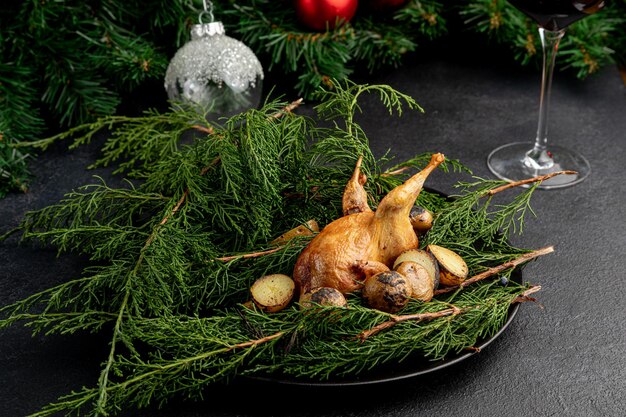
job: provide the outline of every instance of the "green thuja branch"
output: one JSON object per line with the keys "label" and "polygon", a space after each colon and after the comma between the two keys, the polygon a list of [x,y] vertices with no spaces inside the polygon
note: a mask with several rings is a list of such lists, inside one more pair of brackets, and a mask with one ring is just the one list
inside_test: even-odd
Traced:
{"label": "green thuja branch", "polygon": [[[461,182],[456,185],[463,191],[459,196],[452,196],[448,204],[438,210],[432,229],[421,243],[422,245],[435,244],[450,248],[462,255],[472,273],[484,270],[499,263],[510,261],[521,254],[528,253],[528,250],[511,248],[508,241],[515,234],[522,234],[526,218],[530,214],[535,215],[530,205],[532,195],[541,182],[557,175],[569,174],[573,171],[561,171],[550,174],[527,179],[512,183],[500,180],[487,180],[478,178],[473,182]],[[496,194],[520,186],[528,186],[529,188],[519,193],[507,204],[492,204]]]}
{"label": "green thuja branch", "polygon": [[[387,330],[372,332],[394,317],[364,306],[357,295],[350,296],[348,308],[316,307],[306,311],[295,305],[272,315],[247,306],[250,285],[259,277],[272,273],[292,274],[296,260],[313,236],[298,237],[276,247],[273,239],[313,218],[323,227],[341,215],[342,193],[360,155],[363,159],[363,172],[368,175],[366,187],[373,208],[392,189],[427,162],[431,154],[422,154],[403,162],[394,162],[386,155],[377,159],[369,148],[367,134],[353,118],[365,93],[376,94],[391,115],[419,107],[413,99],[386,86],[335,82],[334,90],[324,94],[317,110],[323,123],[291,112],[295,104],[274,100],[219,124],[208,124],[192,109],[179,109],[163,114],[152,112],[138,118],[106,118],[36,144],[41,147],[56,140],[72,139],[77,147],[103,127],[111,130],[101,162],[113,164],[132,156],[130,149],[137,145],[140,156],[121,168],[144,181],[114,189],[101,180],[68,194],[61,202],[27,214],[20,226],[0,238],[6,245],[11,235],[20,234],[23,241],[37,240],[58,249],[61,256],[67,252],[84,254],[93,262],[81,275],[0,309],[0,328],[23,323],[37,332],[69,334],[99,331],[109,335],[109,350],[96,385],[70,394],[33,415],[42,417],[56,414],[98,416],[111,415],[129,408],[163,403],[174,396],[207,396],[206,385],[241,375],[283,374],[293,378],[324,379],[353,375],[410,358],[441,359],[470,348],[502,327],[511,305],[527,299],[528,286],[514,282],[504,287],[498,280],[485,280],[425,303],[413,299],[402,313],[407,315]],[[528,251],[510,246],[506,238],[520,230],[534,187],[495,205],[490,195],[505,189],[502,182],[478,180],[461,186],[459,196],[450,198],[424,190],[417,201],[435,213],[435,225],[422,243],[444,243],[464,254],[472,272],[484,271]],[[141,141],[141,137],[160,136],[167,149]],[[442,170],[465,170],[459,162],[452,160]],[[497,271],[508,278],[512,264]]]}
{"label": "green thuja branch", "polygon": [[[180,392],[190,397],[211,396],[204,387],[212,382],[228,378],[237,373],[248,375],[265,375],[272,373],[320,380],[362,372],[389,363],[406,360],[410,354],[421,353],[436,360],[450,352],[458,352],[476,343],[479,337],[492,334],[502,326],[511,304],[529,300],[522,298],[532,291],[515,284],[505,287],[492,283],[479,286],[475,291],[456,294],[453,305],[450,301],[435,301],[424,304],[412,303],[402,317],[421,315],[430,316],[429,320],[413,319],[399,321],[393,329],[374,333],[374,329],[389,320],[389,314],[363,307],[355,300],[351,300],[348,308],[320,307],[313,313],[292,308],[270,316],[257,310],[235,307],[208,318],[178,316],[135,321],[125,330],[148,345],[153,353],[148,359],[136,356],[120,357],[115,363],[115,374],[125,374],[124,379],[110,383],[106,389],[107,406],[99,412],[112,412],[117,408],[130,405],[144,407],[154,402],[163,402]],[[94,400],[98,394],[96,389],[85,389],[62,398],[58,403],[49,406],[35,416],[45,416],[78,408]],[[459,333],[457,325],[473,329],[472,333]],[[446,315],[452,305],[455,313]],[[96,416],[98,412],[85,414]]]}

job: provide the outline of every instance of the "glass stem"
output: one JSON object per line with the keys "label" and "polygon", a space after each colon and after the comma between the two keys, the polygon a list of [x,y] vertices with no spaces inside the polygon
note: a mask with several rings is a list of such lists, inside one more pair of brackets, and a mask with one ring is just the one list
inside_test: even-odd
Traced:
{"label": "glass stem", "polygon": [[559,44],[565,33],[564,29],[556,31],[549,31],[539,27],[539,35],[542,43],[543,59],[542,77],[540,97],[538,126],[536,140],[533,148],[526,155],[523,162],[527,167],[538,170],[551,168],[554,163],[550,153],[547,149],[548,120],[552,82],[555,65],[555,60]]}

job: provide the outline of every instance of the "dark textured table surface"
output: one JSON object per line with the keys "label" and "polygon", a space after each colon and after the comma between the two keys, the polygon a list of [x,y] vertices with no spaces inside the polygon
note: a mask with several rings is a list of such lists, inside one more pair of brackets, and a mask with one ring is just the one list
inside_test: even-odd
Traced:
{"label": "dark textured table surface", "polygon": [[[398,417],[440,415],[448,417],[483,416],[626,416],[626,186],[626,92],[616,69],[610,67],[583,83],[566,74],[557,74],[554,86],[550,141],[575,148],[588,157],[593,169],[589,178],[573,188],[536,193],[533,206],[538,216],[528,222],[523,235],[516,238],[517,245],[534,248],[554,244],[557,252],[527,266],[524,278],[543,287],[537,297],[543,306],[525,303],[509,327],[494,343],[464,362],[427,376],[371,386],[344,388],[313,388],[247,383],[207,388],[205,402],[190,404],[175,399],[162,410],[132,411],[126,415],[179,417],[224,416],[377,416]],[[502,143],[533,138],[536,125],[539,74],[480,57],[461,59],[445,52],[431,56],[414,56],[401,68],[369,78],[368,82],[389,84],[413,96],[425,108],[425,114],[409,113],[400,118],[389,118],[373,97],[364,99],[362,123],[377,155],[389,149],[401,159],[426,151],[440,151],[469,165],[478,176],[490,177],[485,161],[488,152]],[[94,385],[107,349],[98,335],[31,337],[28,330],[17,326],[0,332],[0,417],[26,416],[71,390]],[[89,182],[94,174],[110,177],[109,170],[88,171],[84,168],[97,156],[97,145],[68,152],[63,146],[56,146],[31,164],[36,177],[28,194],[10,196],[0,202],[0,233],[16,225],[27,210],[44,207],[74,188]],[[57,257],[53,250],[20,244],[13,238],[0,244],[0,304],[4,305],[77,275],[84,261],[70,256]],[[449,193],[454,177],[439,174],[430,177],[428,185]]]}

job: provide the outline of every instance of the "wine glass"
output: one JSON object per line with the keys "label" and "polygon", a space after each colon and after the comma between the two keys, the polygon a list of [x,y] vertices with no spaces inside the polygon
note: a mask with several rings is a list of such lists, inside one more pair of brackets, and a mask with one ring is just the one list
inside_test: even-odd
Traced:
{"label": "wine glass", "polygon": [[501,146],[492,151],[488,157],[487,164],[492,173],[503,180],[514,181],[533,176],[543,175],[562,170],[576,171],[576,174],[559,175],[542,182],[540,188],[549,189],[571,186],[584,180],[590,172],[589,162],[578,152],[560,146],[552,145],[548,148],[547,134],[551,87],[557,50],[560,41],[563,37],[568,26],[578,20],[603,8],[605,4],[605,0],[507,0],[513,5],[537,22],[543,51],[543,63],[537,134],[534,144],[527,142],[516,142]]}

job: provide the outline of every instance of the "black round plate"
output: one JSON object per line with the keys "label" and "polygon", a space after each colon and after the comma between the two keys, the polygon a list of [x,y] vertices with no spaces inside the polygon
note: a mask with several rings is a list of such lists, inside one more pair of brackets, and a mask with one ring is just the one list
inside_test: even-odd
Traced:
{"label": "black round plate", "polygon": [[[320,387],[329,386],[333,387],[342,386],[353,386],[384,383],[418,376],[438,371],[465,360],[481,351],[502,334],[510,324],[518,311],[520,304],[513,304],[509,309],[507,320],[499,330],[490,337],[480,340],[473,349],[435,361],[430,361],[418,355],[410,357],[399,363],[390,363],[380,366],[375,369],[352,376],[321,381],[303,378],[298,378],[285,375],[270,375],[264,376],[258,375],[246,376],[247,379],[289,385],[312,386]],[[522,284],[522,273],[521,269],[516,269],[511,275],[510,280]],[[449,199],[453,198],[439,191],[424,186],[424,190],[438,194]]]}
{"label": "black round plate", "polygon": [[[435,361],[429,361],[420,356],[410,357],[400,363],[391,363],[380,366],[376,369],[353,376],[338,378],[322,381],[280,375],[258,376],[248,376],[249,379],[280,384],[323,387],[353,386],[384,383],[418,376],[438,371],[465,360],[480,352],[503,333],[513,320],[521,304],[514,304],[510,307],[507,319],[501,328],[490,337],[479,340],[474,349],[458,354],[449,356],[441,360]],[[511,280],[518,283],[522,283],[522,271],[518,269],[511,274]]]}

